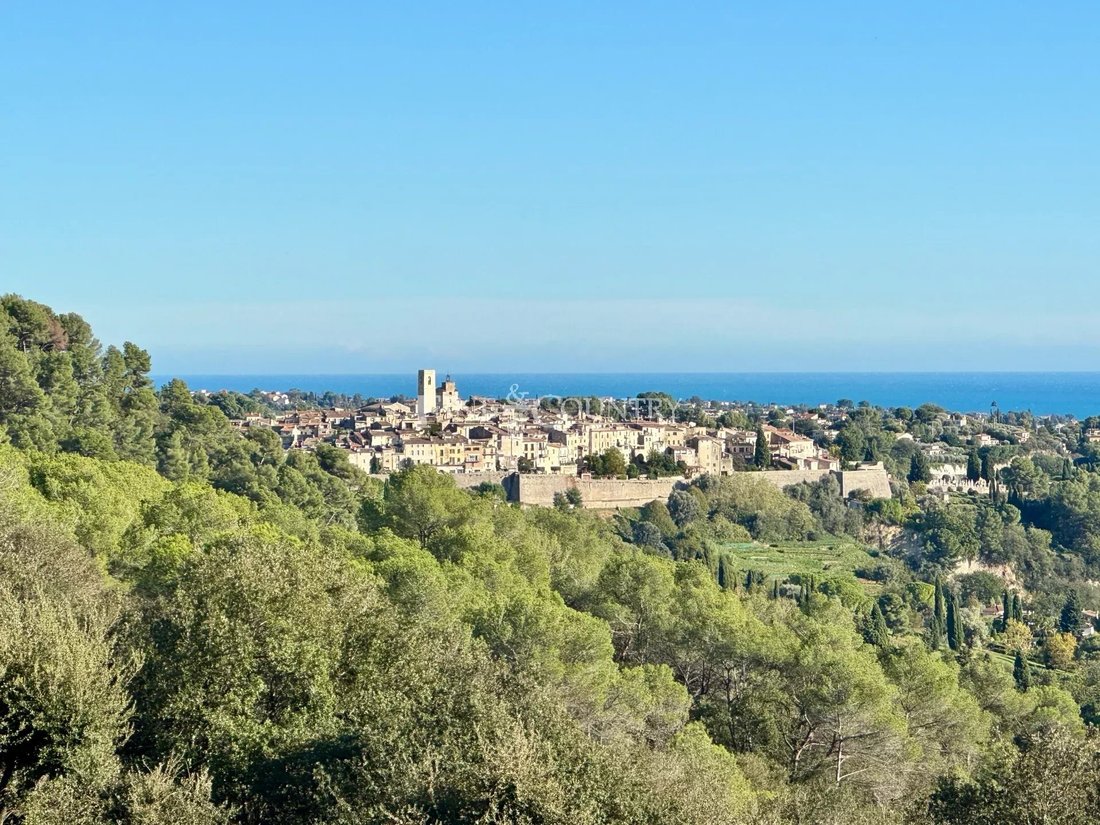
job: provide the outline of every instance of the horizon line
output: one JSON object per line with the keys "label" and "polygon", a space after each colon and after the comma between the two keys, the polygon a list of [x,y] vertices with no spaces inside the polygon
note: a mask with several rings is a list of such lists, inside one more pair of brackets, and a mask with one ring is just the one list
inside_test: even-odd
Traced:
{"label": "horizon line", "polygon": [[[719,375],[941,375],[945,374],[1022,375],[1100,375],[1100,370],[1020,370],[998,369],[887,370],[718,370],[696,371],[550,371],[517,369],[513,371],[492,371],[454,370],[449,374],[481,375],[485,376],[534,375],[561,376],[565,375],[588,376],[670,376]],[[179,377],[196,376],[220,378],[246,377],[276,377],[299,376],[336,377],[363,376],[403,376],[416,373],[417,369],[439,369],[431,367],[422,367],[409,370],[378,372],[347,372],[299,371],[279,372],[257,371],[222,372],[190,371],[161,371],[151,370],[148,374],[155,377],[175,376]]]}

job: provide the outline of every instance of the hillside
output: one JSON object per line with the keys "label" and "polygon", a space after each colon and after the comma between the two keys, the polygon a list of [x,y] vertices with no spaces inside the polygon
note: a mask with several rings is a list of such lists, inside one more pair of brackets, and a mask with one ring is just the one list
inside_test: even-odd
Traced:
{"label": "hillside", "polygon": [[[236,432],[218,403],[192,395],[182,382],[153,387],[148,354],[133,344],[103,349],[83,319],[8,295],[0,308],[0,822],[40,823],[670,823],[1014,823],[1041,809],[1049,822],[1084,823],[1100,814],[1093,768],[1098,748],[1086,728],[1096,693],[1095,665],[1077,644],[1057,666],[1014,674],[989,648],[989,625],[979,612],[995,585],[938,575],[937,552],[966,535],[963,514],[992,530],[988,507],[997,515],[998,545],[1038,564],[1057,556],[1035,527],[975,499],[964,514],[920,498],[916,484],[892,504],[846,502],[825,482],[782,491],[740,475],[698,478],[663,499],[609,520],[569,505],[523,509],[505,503],[494,490],[466,491],[429,467],[404,467],[380,483],[350,465],[336,447],[286,451],[273,431]],[[1042,622],[1037,600],[999,631],[996,644],[1050,657],[1068,643]],[[913,560],[862,548],[877,519],[923,535],[929,556]],[[1100,489],[1084,468],[1074,484]]]}

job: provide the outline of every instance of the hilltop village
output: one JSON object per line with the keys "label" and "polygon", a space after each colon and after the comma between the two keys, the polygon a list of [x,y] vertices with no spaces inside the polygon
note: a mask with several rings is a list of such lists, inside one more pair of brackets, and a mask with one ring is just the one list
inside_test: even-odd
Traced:
{"label": "hilltop village", "polygon": [[[554,405],[480,397],[462,398],[450,377],[437,384],[435,370],[423,369],[417,375],[418,392],[415,402],[379,401],[354,410],[337,408],[292,411],[273,419],[254,415],[235,421],[237,427],[273,427],[282,435],[285,447],[309,449],[327,441],[347,450],[352,464],[372,473],[389,473],[409,464],[426,464],[450,474],[505,472],[569,475],[589,473],[597,475],[676,475],[727,474],[753,466],[758,438],[757,429],[719,426],[704,421],[676,420],[668,406],[635,404],[626,411],[637,416],[625,419],[590,411],[590,405],[578,401]],[[840,470],[840,460],[814,444],[813,439],[785,428],[763,425],[771,467],[789,470]],[[625,464],[604,471],[585,459],[604,455],[617,450]]]}
{"label": "hilltop village", "polygon": [[[503,483],[509,476],[523,476],[530,503],[545,503],[556,493],[579,482],[680,480],[755,471],[778,487],[835,474],[846,497],[860,491],[878,498],[891,496],[890,478],[881,458],[905,446],[915,457],[919,479],[911,478],[908,460],[901,463],[902,480],[923,480],[931,492],[986,491],[988,482],[967,463],[974,448],[996,456],[995,447],[1027,444],[1035,424],[997,422],[994,415],[965,415],[922,406],[893,430],[868,441],[856,426],[867,407],[843,401],[812,408],[767,407],[693,399],[687,404],[658,393],[644,393],[638,399],[462,397],[450,376],[439,382],[434,369],[419,370],[416,397],[371,401],[355,407],[318,405],[272,413],[253,412],[232,418],[232,425],[244,432],[256,427],[276,430],[287,449],[311,450],[326,443],[344,450],[351,465],[374,475],[385,475],[410,465],[428,465],[453,476],[460,487],[470,487],[486,480]],[[668,484],[644,489],[619,486],[605,505],[616,506],[660,492]],[[284,393],[261,393],[268,406],[289,405],[292,399]],[[559,482],[544,481],[535,494],[537,476],[559,477]],[[930,426],[938,430],[935,438],[920,437]]]}

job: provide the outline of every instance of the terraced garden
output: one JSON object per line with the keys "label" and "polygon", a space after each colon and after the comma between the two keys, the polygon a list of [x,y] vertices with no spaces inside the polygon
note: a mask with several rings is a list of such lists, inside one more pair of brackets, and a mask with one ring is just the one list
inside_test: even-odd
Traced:
{"label": "terraced garden", "polygon": [[832,574],[854,573],[857,568],[870,568],[876,563],[863,546],[854,542],[835,539],[815,542],[786,542],[767,544],[754,542],[724,544],[723,549],[729,552],[727,559],[733,562],[739,571],[756,570],[764,572],[766,576],[784,578],[795,574],[828,577]]}

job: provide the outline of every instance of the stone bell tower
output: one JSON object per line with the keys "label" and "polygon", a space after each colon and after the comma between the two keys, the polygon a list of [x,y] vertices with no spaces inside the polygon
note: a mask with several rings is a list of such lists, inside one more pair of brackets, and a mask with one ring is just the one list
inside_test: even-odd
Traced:
{"label": "stone bell tower", "polygon": [[418,373],[418,386],[417,415],[421,418],[435,414],[437,405],[436,372],[431,369],[420,369]]}

